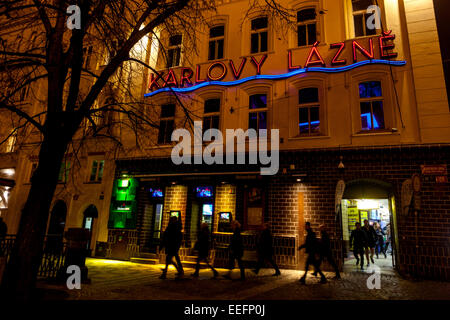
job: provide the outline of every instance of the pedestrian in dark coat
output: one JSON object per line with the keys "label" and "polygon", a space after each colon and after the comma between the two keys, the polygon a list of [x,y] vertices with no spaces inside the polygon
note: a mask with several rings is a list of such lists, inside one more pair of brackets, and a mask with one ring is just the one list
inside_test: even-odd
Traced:
{"label": "pedestrian in dark coat", "polygon": [[325,276],[320,269],[319,262],[318,258],[315,256],[320,254],[320,251],[317,239],[315,234],[312,230],[309,222],[306,222],[305,227],[307,234],[306,238],[305,243],[298,248],[298,250],[305,248],[308,255],[306,260],[305,269],[305,274],[301,277],[299,281],[304,284],[306,283],[306,276],[308,272],[310,264],[314,266],[316,272],[320,274],[321,278],[321,283],[326,283],[327,281]]}
{"label": "pedestrian in dark coat", "polygon": [[357,260],[356,265],[358,265],[361,258],[361,270],[363,270],[364,266],[364,253],[365,249],[367,246],[367,240],[366,233],[361,229],[361,225],[358,221],[355,225],[357,227],[351,232],[350,241],[350,247],[353,247],[353,251],[354,255]]}
{"label": "pedestrian in dark coat", "polygon": [[[174,216],[169,219],[169,223],[163,235],[162,243],[160,249],[161,250],[165,247],[166,259],[166,265],[160,278],[161,279],[166,279],[167,272],[169,264],[173,264],[177,269],[179,278],[183,276],[184,272],[178,252],[181,246],[182,240],[182,227],[181,222],[178,221],[177,217]],[[174,257],[176,259],[176,263],[172,262]]]}
{"label": "pedestrian in dark coat", "polygon": [[382,229],[379,223],[375,223],[374,226],[377,238],[376,245],[376,249],[375,251],[377,259],[379,258],[379,254],[382,253],[383,253],[385,258],[387,258],[386,252],[385,249],[384,238],[385,234]]}
{"label": "pedestrian in dark coat", "polygon": [[213,272],[213,277],[217,279],[218,273],[209,262],[208,257],[209,259],[210,245],[209,239],[210,233],[209,228],[207,223],[202,223],[200,232],[199,232],[197,241],[194,248],[198,250],[198,254],[196,268],[194,274],[191,276],[197,277],[199,276],[200,262],[205,261],[207,265]]}
{"label": "pedestrian in dark coat", "polygon": [[257,265],[254,271],[256,275],[263,266],[266,259],[272,266],[275,270],[275,274],[272,276],[277,276],[282,275],[276,263],[273,258],[273,242],[272,235],[270,231],[270,226],[266,223],[262,224],[262,229],[258,238],[257,245],[257,250],[258,260]]}
{"label": "pedestrian in dark coat", "polygon": [[319,265],[320,267],[320,265],[325,258],[335,270],[335,277],[336,279],[340,279],[340,273],[336,263],[332,255],[331,245],[329,236],[325,229],[325,225],[321,225],[319,228],[321,233],[321,237],[319,241],[320,252],[320,256]]}
{"label": "pedestrian in dark coat", "polygon": [[369,250],[370,252],[370,260],[374,265],[374,261],[373,256],[374,256],[377,237],[375,230],[373,226],[369,224],[368,220],[364,220],[364,225],[362,228],[366,235],[367,241],[367,245],[365,249],[365,252],[367,260],[367,266],[369,266]]}
{"label": "pedestrian in dark coat", "polygon": [[244,251],[243,246],[243,242],[241,234],[241,226],[238,221],[234,220],[232,223],[232,227],[233,233],[230,244],[229,249],[229,258],[230,256],[229,263],[229,273],[224,277],[231,279],[231,273],[234,268],[235,260],[237,260],[241,275],[241,280],[245,280],[245,271],[244,266],[242,260],[243,253]]}

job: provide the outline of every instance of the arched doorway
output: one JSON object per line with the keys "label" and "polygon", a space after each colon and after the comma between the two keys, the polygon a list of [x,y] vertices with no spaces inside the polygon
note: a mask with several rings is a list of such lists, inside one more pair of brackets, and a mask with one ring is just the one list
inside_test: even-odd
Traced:
{"label": "arched doorway", "polygon": [[46,247],[47,251],[50,251],[55,253],[62,250],[63,244],[63,238],[65,227],[67,211],[67,207],[64,201],[58,200],[53,207],[51,212],[50,217],[47,234],[47,243]]}
{"label": "arched doorway", "polygon": [[[383,273],[393,273],[395,266],[396,258],[395,241],[396,220],[395,211],[395,202],[393,194],[393,189],[391,184],[375,179],[357,179],[346,183],[345,190],[342,197],[341,206],[341,219],[344,254],[344,271],[351,272],[361,270],[361,267],[365,269],[371,265],[378,266]],[[369,249],[364,255],[364,265],[361,266],[361,262],[356,259],[351,246],[350,241],[352,233],[357,227],[357,223],[360,223],[363,228],[365,221],[372,227],[380,226],[373,237],[372,246],[375,245],[373,251]],[[370,231],[365,235],[370,238]]]}
{"label": "arched doorway", "polygon": [[87,229],[90,231],[90,238],[87,245],[87,249],[91,249],[91,243],[93,231],[94,223],[95,219],[98,218],[98,211],[96,207],[97,206],[90,204],[85,210],[83,214],[83,221],[82,228]]}

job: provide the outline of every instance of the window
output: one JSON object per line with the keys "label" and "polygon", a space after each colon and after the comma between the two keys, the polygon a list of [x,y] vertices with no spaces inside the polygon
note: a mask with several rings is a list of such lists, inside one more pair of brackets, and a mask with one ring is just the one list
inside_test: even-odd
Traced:
{"label": "window", "polygon": [[91,46],[87,47],[84,47],[83,50],[83,63],[82,65],[84,69],[89,69],[90,65],[91,58],[92,54],[93,47]]}
{"label": "window", "polygon": [[379,81],[370,81],[368,82],[363,82],[359,84],[360,107],[361,117],[361,126],[363,131],[385,129],[385,124],[383,106],[383,101],[384,101],[382,93],[381,82]]}
{"label": "window", "polygon": [[[207,101],[206,99],[204,106],[203,129],[203,133],[204,133],[209,129],[219,129],[220,113],[220,99],[208,99]],[[209,137],[204,138],[209,140],[211,139],[210,135]]]}
{"label": "window", "polygon": [[89,182],[101,182],[102,180],[104,165],[104,160],[93,160],[91,165],[91,169],[89,177]]}
{"label": "window", "polygon": [[175,104],[166,104],[161,107],[160,121],[160,125],[158,137],[158,144],[169,144],[171,141],[171,136],[174,129],[175,108]]}
{"label": "window", "polygon": [[210,29],[209,40],[209,47],[208,60],[222,59],[224,55],[224,36],[225,26],[221,25],[223,26],[217,26]]}
{"label": "window", "polygon": [[58,177],[58,182],[65,183],[68,181],[68,176],[70,171],[71,163],[69,162],[64,162],[61,164],[60,171]]}
{"label": "window", "polygon": [[299,90],[299,135],[314,135],[319,133],[320,129],[320,109],[319,92],[318,88],[305,88]]}
{"label": "window", "polygon": [[354,27],[354,36],[357,37],[368,36],[376,34],[376,29],[369,29],[367,26],[367,21],[371,14],[368,14],[367,11],[368,7],[374,5],[374,0],[351,0],[352,4],[353,21]]}
{"label": "window", "polygon": [[15,130],[13,130],[8,138],[5,143],[5,153],[10,153],[14,152],[16,148],[17,138],[17,131]]}
{"label": "window", "polygon": [[180,65],[181,50],[182,36],[183,35],[174,35],[169,38],[169,44],[167,52],[168,53],[167,58],[167,68],[175,67]]}
{"label": "window", "polygon": [[35,162],[31,164],[31,169],[29,178],[29,182],[31,182],[31,180],[35,171],[36,171],[38,165],[39,164]]}
{"label": "window", "polygon": [[257,94],[249,96],[249,122],[248,129],[255,129],[258,134],[260,129],[267,129],[267,94]]}
{"label": "window", "polygon": [[302,46],[313,45],[317,40],[317,23],[316,18],[317,16],[315,8],[310,9],[305,9],[297,12],[297,27],[298,47]]}
{"label": "window", "polygon": [[264,52],[268,51],[268,17],[261,17],[251,21],[251,53],[257,53]]}

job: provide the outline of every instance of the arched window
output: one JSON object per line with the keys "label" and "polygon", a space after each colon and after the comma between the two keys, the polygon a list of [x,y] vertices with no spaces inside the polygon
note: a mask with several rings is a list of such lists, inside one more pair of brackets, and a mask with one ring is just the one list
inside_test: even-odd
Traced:
{"label": "arched window", "polygon": [[267,129],[268,121],[267,116],[268,112],[267,103],[267,94],[254,94],[249,97],[249,117],[248,128],[256,130],[258,134],[260,129]]}
{"label": "arched window", "polygon": [[354,32],[354,37],[361,37],[366,36],[375,35],[377,32],[376,28],[372,27],[369,28],[367,22],[370,17],[373,13],[367,13],[367,9],[371,6],[376,4],[375,0],[351,0],[352,19],[352,23]]}
{"label": "arched window", "polygon": [[361,111],[361,128],[363,131],[380,130],[385,129],[385,122],[383,106],[384,101],[383,96],[381,82],[379,81],[367,81],[359,83],[360,113]]}

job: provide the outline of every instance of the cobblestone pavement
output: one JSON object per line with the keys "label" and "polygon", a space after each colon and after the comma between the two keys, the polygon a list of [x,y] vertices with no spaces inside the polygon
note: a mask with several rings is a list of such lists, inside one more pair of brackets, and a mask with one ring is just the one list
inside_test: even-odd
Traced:
{"label": "cobblestone pavement", "polygon": [[[413,281],[403,279],[394,273],[381,275],[381,289],[369,290],[366,285],[369,274],[362,272],[344,272],[341,280],[333,280],[333,273],[325,273],[329,281],[325,284],[320,284],[319,279],[308,275],[306,286],[301,284],[297,281],[304,271],[288,270],[282,270],[282,277],[272,277],[273,269],[263,269],[258,276],[247,270],[247,281],[239,281],[239,271],[235,268],[232,281],[221,277],[215,280],[211,278],[212,274],[210,270],[202,269],[198,280],[190,277],[193,269],[185,268],[185,278],[180,280],[174,280],[176,270],[172,267],[169,271],[167,280],[159,280],[162,265],[148,265],[112,260],[88,259],[86,264],[89,269],[90,284],[82,284],[81,290],[67,290],[64,286],[40,281],[38,285],[43,293],[43,299],[48,300],[60,299],[75,300],[206,300],[232,300],[236,299],[255,300],[320,300],[324,299],[349,300],[369,300],[438,299],[450,300],[450,283],[430,281]],[[226,273],[226,269],[218,269],[222,275]]]}

